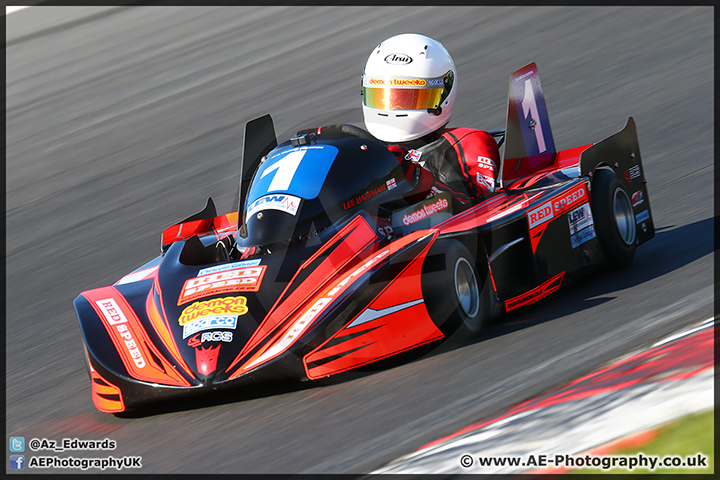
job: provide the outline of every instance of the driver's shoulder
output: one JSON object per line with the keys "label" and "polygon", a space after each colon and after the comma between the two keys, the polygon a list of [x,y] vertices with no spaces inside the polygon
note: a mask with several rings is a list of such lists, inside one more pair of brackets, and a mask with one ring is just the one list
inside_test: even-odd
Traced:
{"label": "driver's shoulder", "polygon": [[466,127],[453,127],[451,128],[447,128],[442,131],[442,134],[452,141],[458,142],[463,140],[482,139],[493,138],[487,131],[479,129]]}

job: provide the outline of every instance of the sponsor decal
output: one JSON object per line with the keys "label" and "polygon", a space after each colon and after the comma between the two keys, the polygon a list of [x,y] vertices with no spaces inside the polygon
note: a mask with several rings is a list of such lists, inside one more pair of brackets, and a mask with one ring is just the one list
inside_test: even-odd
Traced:
{"label": "sponsor decal", "polygon": [[183,326],[183,339],[184,339],[200,331],[222,328],[235,329],[237,325],[238,316],[206,316],[191,322]]}
{"label": "sponsor decal", "polygon": [[363,194],[349,200],[343,203],[343,208],[346,210],[355,206],[383,192],[388,190],[388,185],[383,184],[373,189],[368,191]]}
{"label": "sponsor decal", "polygon": [[205,349],[201,347],[195,349],[196,359],[196,363],[198,372],[204,375],[208,375],[215,371],[217,367],[217,362],[219,354],[220,345],[218,345],[214,347],[211,346]]}
{"label": "sponsor decal", "polygon": [[422,153],[421,151],[410,149],[407,154],[406,153],[405,159],[411,161],[415,163],[419,163]]}
{"label": "sponsor decal", "polygon": [[96,301],[96,303],[110,325],[116,325],[122,323],[127,323],[127,319],[126,317],[113,298],[110,298],[102,300]]}
{"label": "sponsor decal", "polygon": [[389,88],[393,87],[418,88],[444,88],[444,77],[433,78],[397,77],[386,78],[372,77],[363,81],[363,86],[368,87],[382,87]]}
{"label": "sponsor decal", "polygon": [[440,197],[437,201],[423,205],[417,210],[408,214],[403,215],[402,221],[404,225],[408,226],[424,219],[448,208],[450,204],[447,199]]}
{"label": "sponsor decal", "polygon": [[478,163],[478,167],[481,168],[489,169],[494,172],[496,168],[495,162],[491,159],[486,157],[480,156],[478,156],[477,161]]}
{"label": "sponsor decal", "polygon": [[577,203],[577,201],[585,197],[586,199],[584,184],[581,188],[577,188],[568,193],[563,195],[559,198],[553,200],[553,210],[557,216],[558,215],[567,208],[572,205]]}
{"label": "sponsor decal", "polygon": [[254,259],[252,260],[248,260],[221,265],[202,269],[198,272],[198,276],[229,270],[237,268],[258,266],[262,259]]}
{"label": "sponsor decal", "polygon": [[528,212],[528,218],[530,229],[531,229],[553,218],[553,213],[552,202],[547,202],[542,205]]}
{"label": "sponsor decal", "polygon": [[593,221],[589,203],[584,203],[568,213],[568,222],[570,225],[570,245],[574,248],[578,247],[592,238],[595,238],[595,225]]}
{"label": "sponsor decal", "polygon": [[570,229],[570,233],[574,235],[583,229],[594,224],[590,208],[589,203],[585,203],[568,213],[568,218]]}
{"label": "sponsor decal", "polygon": [[629,184],[632,180],[641,176],[641,173],[639,165],[635,165],[625,170],[624,175],[625,179]]}
{"label": "sponsor decal", "polygon": [[488,190],[491,192],[494,191],[494,179],[491,177],[486,176],[481,174],[482,173],[476,173],[476,183],[483,186]]}
{"label": "sponsor decal", "polygon": [[135,365],[139,368],[145,367],[146,363],[139,348],[135,341],[127,325],[128,320],[112,297],[107,299],[99,300],[95,302],[98,306],[103,314],[109,325],[114,326],[120,337],[122,337],[124,344],[130,355]]}
{"label": "sponsor decal", "polygon": [[393,65],[405,65],[410,63],[414,60],[410,56],[405,54],[394,53],[386,56],[384,60],[387,63]]}
{"label": "sponsor decal", "polygon": [[636,207],[644,202],[643,194],[643,190],[639,190],[632,195],[632,207]]}
{"label": "sponsor decal", "polygon": [[570,191],[562,194],[558,196],[530,211],[527,215],[530,230],[558,216],[581,202],[586,202],[588,198],[587,194],[587,190],[584,184],[582,184]]}
{"label": "sponsor decal", "polygon": [[249,217],[259,211],[271,209],[285,212],[295,216],[301,199],[298,197],[292,195],[282,194],[271,194],[259,198],[249,205],[247,211],[247,216]]}
{"label": "sponsor decal", "polygon": [[217,341],[224,342],[232,342],[233,338],[233,332],[225,331],[215,331],[211,332],[205,332],[201,334],[200,333],[196,334],[188,340],[188,346],[192,347],[196,347],[201,345],[202,343],[207,342]]}
{"label": "sponsor decal", "polygon": [[386,237],[390,237],[393,235],[394,231],[392,227],[390,226],[382,226],[378,228],[378,232],[381,236]]}
{"label": "sponsor decal", "polygon": [[394,178],[390,178],[386,183],[387,189],[390,190],[391,190],[397,187],[396,179]]}
{"label": "sponsor decal", "polygon": [[638,224],[649,219],[649,211],[647,210],[645,210],[636,216],[636,223]]}
{"label": "sponsor decal", "polygon": [[571,234],[570,238],[571,242],[571,247],[575,248],[591,239],[596,237],[592,215],[589,203],[585,203],[568,213],[568,220]]}
{"label": "sponsor decal", "polygon": [[560,288],[565,272],[561,272],[534,289],[511,299],[505,302],[506,311],[510,311],[520,307],[526,305],[536,302]]}
{"label": "sponsor decal", "polygon": [[184,309],[179,318],[179,325],[182,326],[199,319],[203,317],[216,316],[237,316],[246,314],[248,310],[245,297],[226,297],[193,303]]}
{"label": "sponsor decal", "polygon": [[571,244],[572,248],[575,248],[589,240],[596,237],[593,224],[592,225],[582,230],[575,235],[571,236]]}
{"label": "sponsor decal", "polygon": [[222,293],[246,291],[258,291],[261,284],[264,273],[267,267],[264,265],[261,266],[240,268],[208,274],[188,279],[183,286],[178,301],[178,305],[200,298]]}
{"label": "sponsor decal", "polygon": [[444,192],[435,186],[433,186],[426,197],[426,199],[433,197],[442,193]]}
{"label": "sponsor decal", "polygon": [[392,78],[388,79],[382,78],[370,78],[368,82],[369,86],[380,87],[427,87],[427,82],[425,79],[417,78]]}

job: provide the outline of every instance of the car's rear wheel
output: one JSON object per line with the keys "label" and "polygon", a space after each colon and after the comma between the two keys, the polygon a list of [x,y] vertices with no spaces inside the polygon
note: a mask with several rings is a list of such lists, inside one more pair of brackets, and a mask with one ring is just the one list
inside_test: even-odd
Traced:
{"label": "car's rear wheel", "polygon": [[608,263],[613,268],[624,268],[632,262],[637,248],[637,231],[634,213],[631,201],[621,182],[613,172],[607,169],[600,169],[595,172],[592,180],[591,201],[596,233]]}
{"label": "car's rear wheel", "polygon": [[486,309],[483,297],[482,281],[472,257],[465,246],[457,240],[439,240],[433,245],[428,253],[423,269],[422,287],[426,306],[430,316],[446,337],[466,337],[476,335],[481,328]]}

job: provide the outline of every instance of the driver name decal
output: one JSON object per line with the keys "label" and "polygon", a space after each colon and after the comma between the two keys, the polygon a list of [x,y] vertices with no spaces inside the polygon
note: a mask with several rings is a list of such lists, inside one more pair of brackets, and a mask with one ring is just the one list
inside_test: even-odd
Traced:
{"label": "driver name decal", "polygon": [[200,298],[222,293],[248,291],[258,291],[260,286],[266,269],[265,265],[240,268],[211,273],[188,279],[183,286],[178,301],[178,305]]}
{"label": "driver name decal", "polygon": [[383,192],[388,190],[388,183],[379,186],[371,190],[369,190],[363,194],[349,200],[343,203],[343,208],[346,210],[355,206]]}

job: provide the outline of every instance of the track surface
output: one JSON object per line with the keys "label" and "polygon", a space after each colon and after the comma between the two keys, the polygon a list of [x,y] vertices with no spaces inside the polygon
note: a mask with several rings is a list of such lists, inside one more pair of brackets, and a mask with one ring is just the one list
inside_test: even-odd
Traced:
{"label": "track surface", "polygon": [[[143,473],[367,472],[412,449],[585,372],[619,354],[712,314],[713,244],[713,8],[602,8],[528,7],[376,8],[235,8],[151,8],[67,10],[27,9],[7,16],[7,435],[43,438],[115,439],[119,445],[112,455],[143,455]],[[538,64],[558,149],[601,140],[621,129],[630,114],[636,119],[656,228],[656,238],[640,248],[629,270],[595,276],[488,327],[476,340],[413,362],[327,384],[240,394],[193,407],[181,404],[169,413],[124,418],[96,412],[92,406],[72,300],[80,291],[109,284],[158,254],[161,229],[201,209],[211,195],[222,213],[230,211],[236,188],[244,122],[267,112],[274,116],[278,133],[331,109],[360,109],[359,74],[371,49],[385,37],[408,31],[424,32],[443,41],[458,65],[460,102],[450,125],[490,129],[504,127],[509,73],[533,60]]]}

